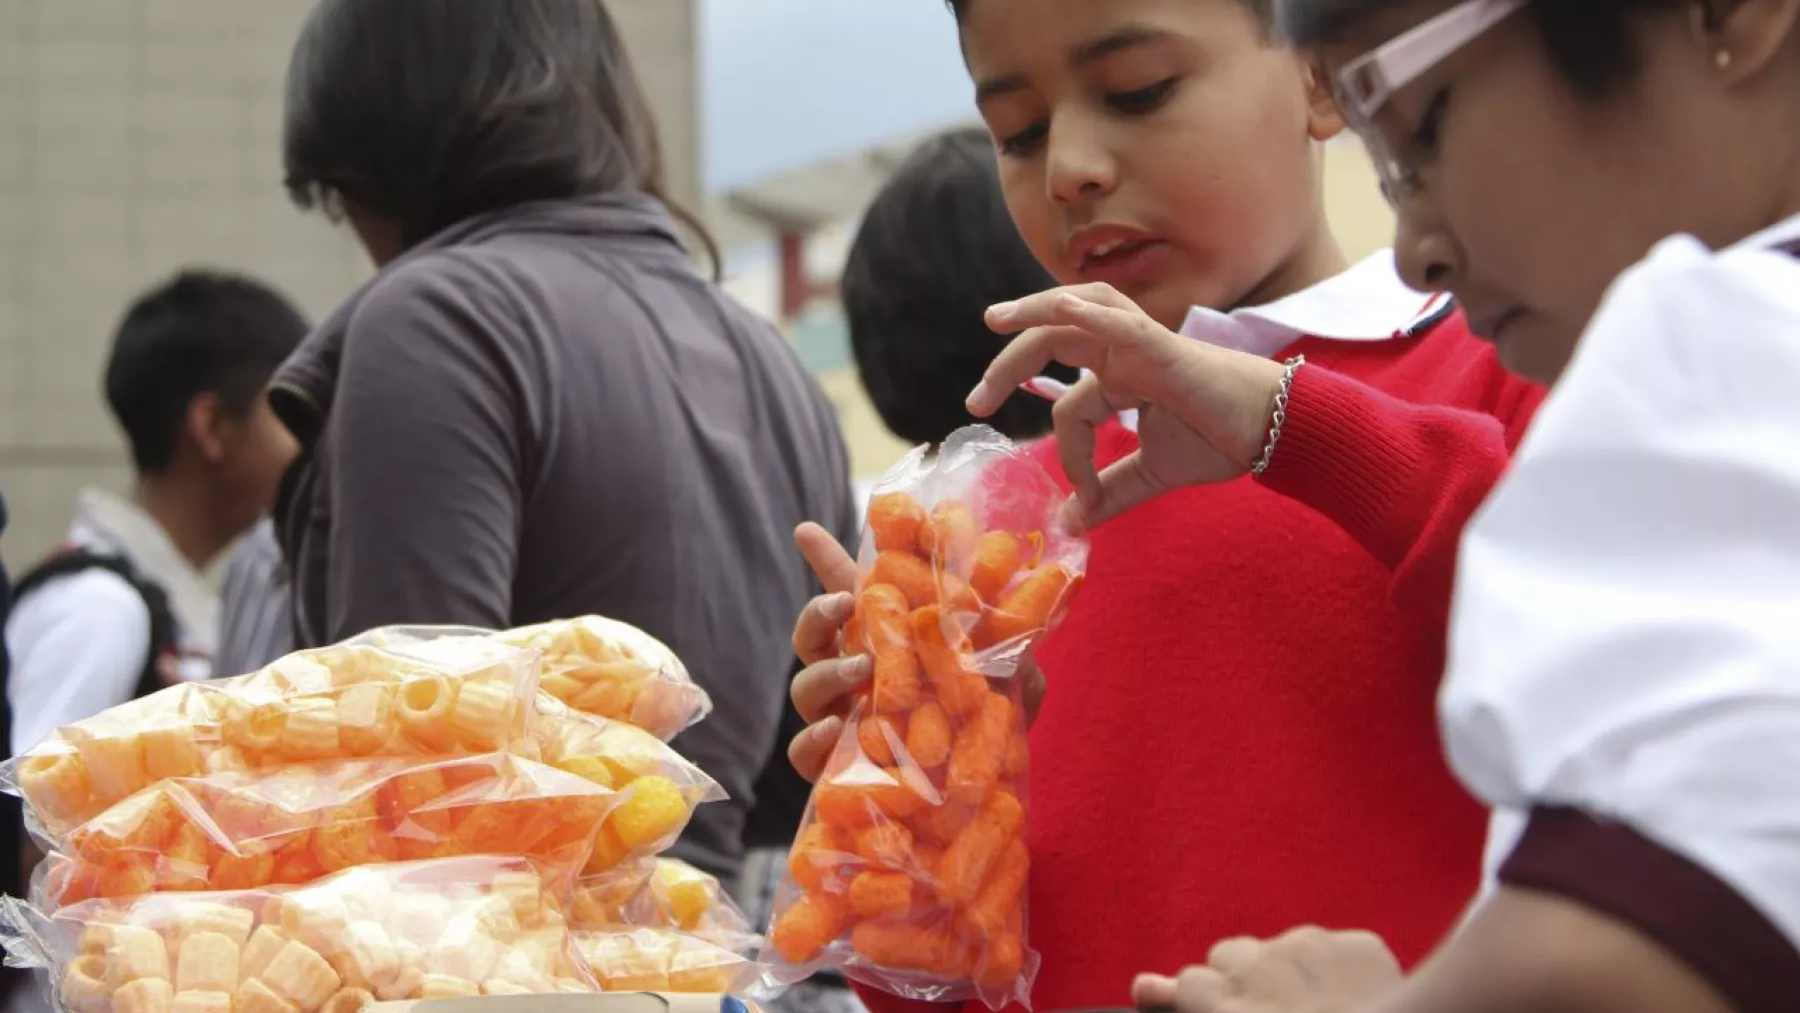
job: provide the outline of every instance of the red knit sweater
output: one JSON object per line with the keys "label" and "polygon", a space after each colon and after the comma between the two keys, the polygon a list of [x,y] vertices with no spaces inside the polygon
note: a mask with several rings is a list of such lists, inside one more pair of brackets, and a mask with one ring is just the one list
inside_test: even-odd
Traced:
{"label": "red knit sweater", "polygon": [[[1470,337],[1459,313],[1420,337],[1368,343],[1304,339],[1283,354],[1305,353],[1279,449],[1266,476],[1168,495],[1093,531],[1089,578],[1065,624],[1039,650],[1050,688],[1032,734],[1030,942],[1044,957],[1032,1004],[1040,1012],[1126,1004],[1132,975],[1202,962],[1213,942],[1233,936],[1276,934],[1301,924],[1375,930],[1410,964],[1450,929],[1477,887],[1486,815],[1455,783],[1439,746],[1434,712],[1458,534],[1501,472],[1543,392],[1502,372],[1490,349]],[[1114,422],[1100,436],[1102,464],[1131,451],[1136,436]],[[931,1010],[931,1006],[858,989],[876,1013]],[[1053,448],[1043,447],[1044,459],[1058,475]]]}

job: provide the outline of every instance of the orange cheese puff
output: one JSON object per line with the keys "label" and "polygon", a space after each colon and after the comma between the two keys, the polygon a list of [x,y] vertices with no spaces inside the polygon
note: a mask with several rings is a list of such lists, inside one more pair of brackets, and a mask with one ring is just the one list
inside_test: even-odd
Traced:
{"label": "orange cheese puff", "polygon": [[1009,988],[1017,983],[1023,968],[1024,960],[1023,946],[1019,934],[1010,931],[991,937],[985,951],[977,962],[974,974],[975,984],[982,989],[998,990]]}
{"label": "orange cheese puff", "polygon": [[978,804],[998,781],[1014,729],[1014,708],[1009,698],[999,693],[990,692],[985,695],[978,713],[955,741],[946,778],[946,792],[953,799],[964,804]]}
{"label": "orange cheese puff", "polygon": [[936,577],[931,564],[908,552],[885,551],[879,553],[865,580],[865,586],[890,585],[900,590],[914,609],[938,601]]}
{"label": "orange cheese puff", "polygon": [[947,906],[966,905],[977,897],[991,869],[1024,825],[1024,810],[1019,801],[1007,792],[994,792],[984,803],[973,819],[965,826],[945,851],[938,865],[937,890],[940,901]]}
{"label": "orange cheese puff", "polygon": [[871,785],[866,788],[867,797],[872,801],[880,813],[891,819],[904,821],[930,805],[930,799],[921,792],[931,790],[929,781],[921,774],[890,767],[886,772],[898,783]]}
{"label": "orange cheese puff", "polygon": [[908,820],[909,828],[913,830],[917,839],[941,848],[949,846],[971,819],[974,812],[973,808],[951,804],[926,807]]}
{"label": "orange cheese puff", "polygon": [[944,926],[924,926],[900,922],[867,921],[859,924],[851,935],[851,947],[865,962],[892,970],[925,972],[949,979],[965,978],[969,972],[965,949]]}
{"label": "orange cheese puff", "polygon": [[968,715],[980,702],[982,694],[988,691],[987,682],[973,666],[967,638],[962,636],[954,646],[945,637],[942,610],[931,604],[912,613],[912,626],[915,647],[923,672],[932,683],[943,707],[952,716]]}
{"label": "orange cheese puff", "polygon": [[856,855],[874,867],[890,869],[903,869],[911,864],[914,840],[911,832],[902,824],[896,821],[884,819],[858,832],[855,837],[854,847]]}
{"label": "orange cheese puff", "polygon": [[968,908],[966,914],[969,923],[985,935],[992,936],[1002,933],[1017,908],[1029,875],[1029,850],[1022,839],[1016,837],[1008,845],[976,899]]}
{"label": "orange cheese puff", "polygon": [[1052,564],[1033,571],[1015,588],[1002,598],[996,611],[987,617],[987,630],[994,643],[1003,643],[1015,638],[1031,636],[1047,628],[1056,610],[1069,596],[1078,579],[1074,572],[1061,564]]}
{"label": "orange cheese puff", "polygon": [[849,910],[841,899],[819,894],[809,893],[798,899],[775,923],[771,932],[771,941],[784,960],[793,964],[806,964],[817,960],[827,946],[841,935],[849,921]]}
{"label": "orange cheese puff", "polygon": [[861,719],[858,728],[859,745],[870,761],[882,766],[890,766],[896,761],[892,743],[904,741],[902,719],[899,715],[889,716],[866,716]]}
{"label": "orange cheese puff", "polygon": [[932,511],[929,519],[920,530],[917,545],[920,555],[940,568],[955,571],[963,571],[976,551],[981,536],[979,523],[970,507],[965,502],[947,501],[937,505]]}
{"label": "orange cheese puff", "polygon": [[869,825],[882,813],[864,786],[821,783],[813,791],[813,804],[818,820],[830,827],[850,831]]}
{"label": "orange cheese puff", "polygon": [[994,531],[982,535],[975,552],[970,572],[969,585],[983,602],[996,603],[1023,562],[1025,544],[1019,536],[1007,531]]}
{"label": "orange cheese puff", "polygon": [[850,907],[857,917],[867,919],[879,919],[905,916],[913,907],[914,878],[904,873],[867,871],[858,874],[851,881],[847,894]]}
{"label": "orange cheese puff", "polygon": [[822,823],[815,822],[806,827],[789,853],[788,870],[794,881],[809,892],[823,892],[837,869],[850,860],[850,846],[836,831]]}
{"label": "orange cheese puff", "polygon": [[874,496],[870,499],[866,517],[866,525],[873,537],[876,548],[882,551],[896,550],[909,551],[918,543],[920,530],[928,519],[923,506],[910,495],[902,492],[893,492]]}
{"label": "orange cheese puff", "polygon": [[1003,775],[1008,778],[1018,778],[1029,773],[1030,761],[1029,740],[1022,727],[1015,726],[1010,739],[1002,769]]}
{"label": "orange cheese puff", "polygon": [[927,701],[919,706],[908,719],[905,738],[906,749],[912,760],[921,767],[934,768],[943,765],[950,756],[952,735],[949,720],[943,708],[935,702]]}
{"label": "orange cheese puff", "polygon": [[873,694],[876,711],[885,713],[910,709],[918,703],[920,692],[918,661],[913,652],[907,600],[898,588],[885,584],[874,584],[865,589],[859,597],[857,611],[870,652],[875,659],[873,669]]}
{"label": "orange cheese puff", "polygon": [[276,855],[268,850],[249,854],[221,853],[214,863],[209,881],[211,890],[220,891],[246,890],[262,887],[272,882],[276,863]]}
{"label": "orange cheese puff", "polygon": [[912,867],[908,871],[916,881],[928,885],[935,884],[936,870],[942,858],[943,851],[941,847],[922,841],[916,841],[914,850]]}

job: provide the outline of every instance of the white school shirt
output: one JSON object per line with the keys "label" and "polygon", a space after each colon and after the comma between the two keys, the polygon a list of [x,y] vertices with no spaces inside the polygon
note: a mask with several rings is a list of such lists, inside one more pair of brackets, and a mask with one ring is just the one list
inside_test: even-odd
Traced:
{"label": "white school shirt", "polygon": [[[54,730],[132,698],[150,650],[150,614],[138,592],[118,575],[98,569],[53,579],[16,604],[6,623],[5,634],[12,665],[6,691],[13,718],[10,744],[15,755],[37,744]],[[205,578],[181,555],[160,525],[134,504],[96,489],[81,492],[67,542],[82,548],[123,555],[138,573],[165,590],[175,622],[181,677],[188,680],[209,678],[217,640],[219,601]]]}
{"label": "white school shirt", "polygon": [[1745,1013],[1800,1009],[1800,260],[1769,247],[1800,240],[1800,217],[1716,254],[1687,236],[1667,240],[1615,283],[1497,490],[1464,534],[1454,603],[1448,674],[1439,713],[1452,764],[1467,786],[1488,803],[1532,815],[1498,824],[1486,864],[1490,875],[1516,885],[1553,890],[1638,925],[1700,970]]}

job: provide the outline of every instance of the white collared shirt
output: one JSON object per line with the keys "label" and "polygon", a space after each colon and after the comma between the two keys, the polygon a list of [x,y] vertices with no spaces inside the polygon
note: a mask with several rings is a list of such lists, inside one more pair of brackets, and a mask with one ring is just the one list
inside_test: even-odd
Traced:
{"label": "white collared shirt", "polygon": [[[1407,287],[1398,275],[1392,250],[1384,250],[1370,256],[1345,271],[1318,284],[1268,304],[1223,312],[1197,306],[1191,308],[1179,333],[1187,337],[1269,359],[1304,337],[1351,342],[1382,342],[1411,334],[1443,313],[1449,302],[1447,295],[1425,295]],[[1042,376],[1032,383],[1040,395],[1055,400],[1067,386]],[[1137,412],[1121,412],[1120,419],[1127,429],[1136,430]]]}
{"label": "white collared shirt", "polygon": [[[1800,944],[1800,396],[1800,261],[1767,247],[1800,239],[1798,218],[1723,252],[1712,252],[1690,237],[1669,238],[1615,283],[1501,483],[1464,534],[1454,606],[1449,670],[1439,703],[1446,746],[1463,781],[1489,804],[1519,810],[1542,806],[1573,808],[1621,824],[1709,871]],[[1486,864],[1491,876],[1516,845],[1523,820],[1497,823]]]}
{"label": "white collared shirt", "polygon": [[[11,745],[15,754],[36,744],[54,730],[131,698],[147,661],[151,643],[149,611],[137,590],[116,574],[98,569],[53,579],[19,602],[7,619],[5,634],[12,665],[7,691],[13,717]],[[164,590],[175,620],[182,679],[210,678],[219,625],[219,601],[207,581],[179,552],[160,525],[132,503],[97,489],[82,492],[67,541],[78,547],[123,555],[140,574]]]}

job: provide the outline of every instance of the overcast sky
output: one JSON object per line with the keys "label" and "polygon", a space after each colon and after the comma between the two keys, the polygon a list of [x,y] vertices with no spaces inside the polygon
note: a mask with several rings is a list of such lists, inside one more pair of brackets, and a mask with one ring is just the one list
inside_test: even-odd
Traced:
{"label": "overcast sky", "polygon": [[973,115],[971,87],[960,63],[953,20],[941,0],[699,0],[704,184],[709,191],[723,190],[890,139],[961,121]]}

